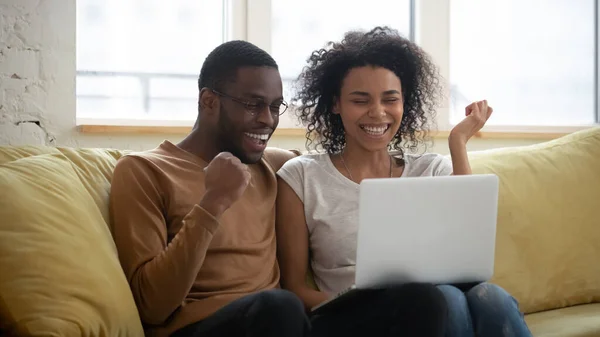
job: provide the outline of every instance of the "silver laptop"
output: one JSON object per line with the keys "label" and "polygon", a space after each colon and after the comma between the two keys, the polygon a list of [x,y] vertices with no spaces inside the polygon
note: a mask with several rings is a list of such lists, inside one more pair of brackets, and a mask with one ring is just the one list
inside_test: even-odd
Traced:
{"label": "silver laptop", "polygon": [[313,314],[338,306],[362,289],[375,289],[412,282],[421,282],[437,284],[466,284],[486,281],[493,277],[499,181],[496,175],[476,175],[382,179],[368,179],[360,182],[359,223],[355,285],[311,309]]}

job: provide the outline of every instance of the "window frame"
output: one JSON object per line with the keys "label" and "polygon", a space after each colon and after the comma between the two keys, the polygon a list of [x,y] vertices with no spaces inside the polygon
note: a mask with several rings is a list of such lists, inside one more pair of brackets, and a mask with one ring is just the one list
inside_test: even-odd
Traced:
{"label": "window frame", "polygon": [[[450,31],[450,0],[412,0],[416,2],[414,15],[416,19],[415,26],[415,41],[429,53],[434,61],[438,65],[444,87],[443,92],[443,98],[437,113],[437,120],[438,130],[445,132],[450,131],[454,125],[450,120]],[[486,125],[481,131],[488,134],[492,133],[521,135],[530,133],[544,135],[554,135],[565,134],[600,125],[600,94],[599,79],[600,73],[599,62],[599,42],[600,30],[599,19],[600,15],[599,0],[594,1],[595,10],[594,25],[595,29],[594,48],[594,83],[596,95],[594,100],[595,118],[595,125],[587,125],[534,126],[517,124],[505,125]]]}
{"label": "window frame", "polygon": [[[168,130],[176,130],[172,128],[185,128],[193,126],[195,120],[186,120],[155,119],[149,118],[145,119],[133,118],[118,119],[113,118],[80,117],[76,110],[76,127],[81,132],[95,133],[116,132],[120,132],[117,127],[122,126],[123,130],[127,130],[134,133],[141,128],[150,128],[154,129],[164,127]],[[248,33],[247,6],[248,0],[223,0],[223,41],[238,40],[246,40]],[[142,73],[134,72],[123,72],[101,71],[82,70],[76,69],[76,77],[81,76],[88,76],[92,77],[103,76],[118,76],[133,77],[139,79],[142,83],[143,101],[144,109],[148,109],[149,90],[148,85],[149,81],[154,78],[183,78],[188,79],[192,78],[197,79],[197,74]],[[91,97],[104,97],[101,95],[84,95]],[[150,133],[157,133],[156,129]],[[74,99],[77,100],[77,94]]]}
{"label": "window frame", "polygon": [[[450,121],[450,21],[450,0],[410,0],[410,38],[420,45],[428,53],[439,68],[443,86],[443,97],[439,105],[436,119],[438,135],[446,136],[453,126]],[[224,40],[242,39],[255,44],[266,51],[271,53],[271,0],[224,0]],[[599,21],[600,15],[599,0],[594,0],[595,12],[594,83],[596,95],[594,102],[596,125],[536,126],[514,125],[487,125],[483,128],[480,136],[485,135],[491,138],[509,138],[511,134],[516,138],[529,134],[538,134],[539,138],[555,138],[560,135],[600,125],[600,49],[599,45],[600,29]],[[183,120],[179,121],[167,120],[133,120],[86,118],[77,117],[76,122],[81,132],[115,132],[119,126],[124,126],[123,131],[161,133],[160,128],[165,127],[163,131],[184,133],[193,125],[194,121]],[[292,128],[285,128],[280,134],[290,136],[304,135],[303,130]],[[493,137],[494,132],[499,137]]]}

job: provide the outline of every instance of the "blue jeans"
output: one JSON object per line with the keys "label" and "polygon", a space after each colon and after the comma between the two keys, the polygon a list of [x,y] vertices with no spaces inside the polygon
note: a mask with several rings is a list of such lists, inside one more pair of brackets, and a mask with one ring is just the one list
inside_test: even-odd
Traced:
{"label": "blue jeans", "polygon": [[465,292],[451,285],[442,285],[438,286],[444,295],[447,303],[449,313],[446,337],[469,337],[474,336],[497,337],[505,337],[509,336],[518,337],[525,336],[532,337],[531,333],[525,322],[523,314],[519,310],[517,301],[503,289],[496,285],[488,283],[481,283]]}

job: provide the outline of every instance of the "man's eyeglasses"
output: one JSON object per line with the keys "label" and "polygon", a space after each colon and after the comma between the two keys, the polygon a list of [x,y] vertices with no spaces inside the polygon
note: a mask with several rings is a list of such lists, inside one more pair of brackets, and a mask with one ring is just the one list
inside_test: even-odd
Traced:
{"label": "man's eyeglasses", "polygon": [[234,97],[223,93],[213,89],[211,89],[214,93],[222,97],[230,98],[229,99],[244,106],[247,112],[253,116],[254,116],[265,110],[268,106],[270,112],[273,116],[273,117],[282,115],[286,111],[288,107],[287,103],[283,101],[278,103],[268,104],[261,100],[249,101]]}

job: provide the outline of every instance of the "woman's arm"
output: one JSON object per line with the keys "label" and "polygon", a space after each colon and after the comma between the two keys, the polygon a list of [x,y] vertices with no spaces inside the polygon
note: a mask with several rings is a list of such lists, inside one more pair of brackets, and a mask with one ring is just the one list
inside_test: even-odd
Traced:
{"label": "woman's arm", "polygon": [[465,141],[459,137],[453,137],[451,132],[449,139],[449,146],[451,158],[452,159],[453,175],[468,175],[472,174],[472,172],[468,158],[468,154]]}
{"label": "woman's arm", "polygon": [[276,214],[276,227],[277,251],[278,258],[281,271],[281,281],[282,287],[295,293],[303,302],[307,310],[329,298],[325,293],[310,288],[306,283],[306,275],[308,270],[309,260],[309,245],[308,232],[304,212],[304,205],[292,189],[285,181],[278,177],[278,190]]}
{"label": "woman's arm", "polygon": [[485,124],[493,112],[493,108],[489,106],[486,100],[475,102],[466,107],[465,112],[466,118],[454,127],[450,133],[449,138],[449,147],[452,160],[453,170],[453,175],[471,175],[472,171],[469,163],[466,145],[470,138],[476,134]]}

